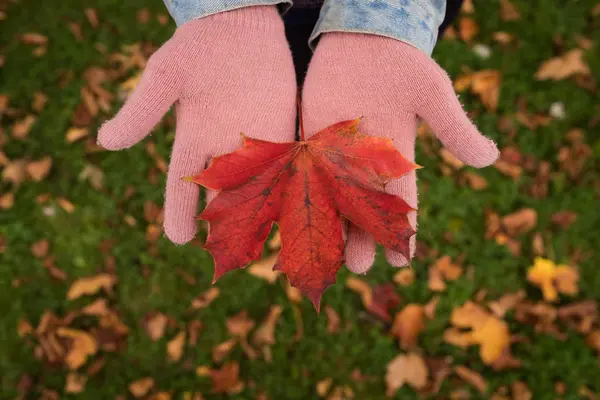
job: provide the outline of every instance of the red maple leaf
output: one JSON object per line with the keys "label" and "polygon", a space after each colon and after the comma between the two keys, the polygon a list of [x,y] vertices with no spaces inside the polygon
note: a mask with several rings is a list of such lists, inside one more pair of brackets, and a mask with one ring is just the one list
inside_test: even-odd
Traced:
{"label": "red maple leaf", "polygon": [[276,268],[284,272],[291,283],[309,297],[318,311],[322,294],[327,287],[335,282],[335,276],[343,261],[344,244],[340,217],[344,217],[373,235],[377,242],[408,257],[409,239],[415,232],[408,222],[406,213],[413,209],[402,199],[384,192],[385,184],[390,180],[405,174],[417,167],[402,156],[394,147],[390,139],[363,135],[357,129],[360,119],[335,123],[307,139],[299,142],[273,143],[243,136],[243,147],[231,153],[214,158],[209,168],[189,180],[220,192],[198,218],[209,222],[210,228],[205,247],[213,256],[215,263],[214,281],[230,270],[244,267],[261,256],[264,243],[275,221],[279,224],[282,244]]}

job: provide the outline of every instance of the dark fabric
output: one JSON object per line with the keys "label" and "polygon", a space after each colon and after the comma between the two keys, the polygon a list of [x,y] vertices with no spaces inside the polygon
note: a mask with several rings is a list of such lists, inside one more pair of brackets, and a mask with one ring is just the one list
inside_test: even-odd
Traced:
{"label": "dark fabric", "polygon": [[[296,69],[297,81],[299,85],[302,85],[312,54],[312,52],[308,46],[308,41],[314,27],[318,19],[320,10],[323,0],[294,0],[294,6],[285,14],[284,18],[286,33],[292,52]],[[459,13],[463,0],[447,0],[446,13],[445,18],[439,30],[439,37],[441,37],[444,31],[452,22]]]}

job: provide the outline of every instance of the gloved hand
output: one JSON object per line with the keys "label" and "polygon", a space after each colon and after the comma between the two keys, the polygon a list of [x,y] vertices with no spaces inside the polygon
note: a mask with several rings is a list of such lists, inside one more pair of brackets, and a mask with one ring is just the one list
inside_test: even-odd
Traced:
{"label": "gloved hand", "polygon": [[[459,159],[469,165],[480,168],[492,164],[500,155],[494,142],[481,135],[464,112],[447,74],[425,53],[410,45],[395,39],[367,34],[333,32],[324,34],[319,42],[308,70],[303,89],[303,108],[305,131],[308,136],[333,123],[363,116],[359,129],[362,133],[391,138],[399,151],[410,161],[414,161],[416,129],[419,117],[423,118],[446,147]],[[365,273],[373,263],[376,248],[372,237],[357,227],[349,224],[347,233],[346,252],[346,263],[349,269],[356,273]],[[389,183],[386,188],[389,193],[401,196],[412,207],[417,208],[416,176],[415,171]],[[405,257],[394,251],[386,250],[387,259],[393,266],[405,266],[408,262]],[[416,230],[416,211],[409,214],[409,222]],[[416,241],[414,235],[410,242],[411,258],[414,253]]]}
{"label": "gloved hand", "polygon": [[149,60],[145,71],[136,89],[116,116],[101,127],[97,142],[108,150],[118,150],[130,147],[145,137],[174,103],[176,103],[177,129],[167,176],[164,227],[167,238],[178,244],[185,243],[195,237],[199,186],[191,182],[183,181],[182,177],[197,175],[204,169],[212,157],[233,151],[242,145],[241,132],[248,136],[275,142],[293,141],[296,116],[296,81],[292,57],[285,36],[283,23],[275,6],[253,6],[220,13],[185,23],[175,33]]}

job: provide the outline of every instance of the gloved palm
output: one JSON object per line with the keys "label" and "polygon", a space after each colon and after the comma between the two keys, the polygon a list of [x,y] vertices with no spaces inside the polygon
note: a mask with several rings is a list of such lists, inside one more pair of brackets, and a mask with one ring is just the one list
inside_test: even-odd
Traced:
{"label": "gloved palm", "polygon": [[238,9],[191,21],[178,28],[173,37],[151,57],[137,88],[116,116],[101,127],[98,138],[99,144],[110,150],[118,150],[130,147],[145,137],[174,103],[176,104],[177,127],[167,178],[164,227],[167,238],[181,245],[195,237],[199,188],[194,183],[183,181],[182,177],[197,175],[204,169],[212,157],[233,151],[241,146],[240,132],[252,137],[275,142],[293,141],[296,115],[296,81],[292,57],[285,36],[283,23],[275,6],[258,6]]}
{"label": "gloved palm", "polygon": [[[306,133],[310,135],[335,122],[363,116],[360,128],[362,133],[391,138],[399,151],[409,160],[414,161],[416,129],[419,117],[423,118],[446,147],[459,159],[465,163],[480,168],[491,164],[498,158],[498,151],[494,143],[480,134],[462,109],[448,76],[431,58],[421,51],[401,41],[381,36],[352,33],[326,33],[320,40],[308,70],[303,90],[303,108]],[[347,231],[346,254],[346,264],[352,272],[363,273],[369,269],[374,260],[375,244],[371,236],[357,227],[350,224]],[[389,183],[386,188],[388,192],[400,196],[413,207],[417,207],[416,175],[415,171]],[[408,260],[399,253],[387,250],[386,255],[389,262],[396,266],[406,265]],[[409,213],[409,222],[416,230],[416,212]],[[411,241],[411,256],[415,249],[415,237]]]}

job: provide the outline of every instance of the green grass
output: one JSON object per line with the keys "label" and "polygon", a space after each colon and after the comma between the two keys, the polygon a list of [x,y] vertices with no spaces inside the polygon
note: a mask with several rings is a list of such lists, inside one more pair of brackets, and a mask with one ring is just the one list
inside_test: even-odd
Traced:
{"label": "green grass", "polygon": [[[0,398],[17,398],[16,384],[24,372],[35,379],[28,398],[37,398],[44,387],[63,392],[67,368],[48,366],[34,357],[34,341],[17,337],[17,322],[24,317],[36,326],[45,309],[62,316],[91,302],[89,298],[68,301],[65,294],[74,279],[101,272],[105,256],[98,245],[111,238],[119,283],[109,300],[131,330],[122,351],[101,353],[107,362],[100,373],[90,378],[83,393],[64,398],[108,399],[127,394],[127,384],[139,378],[152,375],[158,387],[180,399],[185,391],[200,391],[208,398],[225,398],[210,393],[211,380],[195,376],[195,366],[212,365],[211,348],[227,339],[226,319],[244,309],[259,323],[273,303],[283,306],[271,363],[248,359],[238,346],[227,359],[240,361],[242,381],[255,382],[234,398],[253,399],[263,391],[272,399],[316,399],[315,383],[330,376],[336,385],[350,385],[357,399],[385,399],[385,365],[401,351],[386,326],[367,316],[358,296],[344,287],[349,273],[344,269],[338,274],[338,283],[327,291],[322,302],[338,311],[344,328],[338,335],[327,334],[325,315],[317,316],[306,299],[300,305],[305,336],[298,342],[293,339],[296,329],[294,310],[280,285],[270,285],[239,270],[220,279],[221,295],[207,310],[189,310],[190,300],[210,287],[213,266],[210,256],[195,246],[176,247],[161,236],[155,254],[150,252],[145,238],[144,201],[162,202],[164,178],[161,174],[154,185],[147,178],[153,163],[142,144],[126,152],[85,154],[83,142],[69,144],[63,139],[79,100],[83,71],[92,65],[107,66],[106,57],[94,47],[102,43],[110,52],[139,41],[160,45],[173,33],[174,25],[162,26],[154,18],[146,25],[137,23],[136,12],[148,6],[154,15],[166,12],[160,2],[103,0],[45,2],[22,0],[7,7],[5,20],[0,21],[0,52],[6,60],[0,71],[0,93],[9,96],[10,106],[25,115],[37,90],[50,98],[25,141],[10,139],[1,149],[9,159],[53,157],[51,176],[38,183],[27,181],[16,189],[6,182],[0,183],[0,193],[15,191],[16,203],[12,208],[0,211],[0,234],[6,245],[0,256],[0,344]],[[516,182],[491,168],[480,171],[490,186],[480,193],[458,185],[455,178],[441,176],[438,157],[428,157],[418,148],[420,196],[419,239],[443,255],[464,256],[464,266],[473,266],[473,274],[451,283],[441,298],[436,317],[420,337],[421,350],[428,356],[452,357],[454,365],[465,365],[485,375],[490,390],[483,396],[458,379],[446,379],[440,393],[442,399],[461,387],[471,392],[473,398],[488,398],[499,387],[520,379],[528,384],[536,399],[554,399],[554,381],[566,383],[565,399],[577,399],[580,386],[600,393],[598,357],[573,330],[564,343],[508,318],[512,333],[527,336],[529,342],[513,345],[513,354],[524,362],[522,368],[499,372],[483,365],[475,349],[463,350],[444,343],[441,338],[451,311],[485,288],[490,299],[525,287],[531,299],[540,299],[539,291],[526,283],[526,270],[532,263],[531,232],[520,237],[524,245],[520,256],[514,257],[506,248],[484,238],[484,210],[491,209],[503,216],[522,207],[532,207],[539,213],[535,232],[544,232],[546,252],[555,262],[567,262],[576,249],[591,256],[579,263],[581,275],[579,299],[600,300],[597,250],[600,246],[600,165],[590,160],[576,181],[558,168],[557,151],[566,144],[565,133],[572,128],[582,128],[596,159],[600,154],[599,116],[599,91],[582,89],[571,79],[556,82],[533,80],[540,63],[577,45],[578,34],[592,39],[596,46],[585,55],[595,81],[600,82],[600,17],[590,16],[595,0],[560,1],[514,1],[521,13],[520,21],[501,22],[497,2],[476,1],[477,41],[490,46],[493,55],[484,61],[460,40],[444,40],[437,45],[433,57],[454,77],[468,70],[497,69],[504,75],[497,113],[488,113],[476,97],[466,93],[460,96],[482,131],[504,146],[517,145],[522,153],[553,164],[548,197],[534,200],[525,190],[536,174],[527,172]],[[515,114],[519,98],[525,99],[530,113],[545,113],[556,100],[565,104],[567,117],[531,131],[517,123],[514,140],[497,127],[502,116]],[[172,365],[166,361],[165,343],[194,318],[204,325],[197,345],[186,347],[184,361]],[[427,267],[434,259],[413,262],[417,280],[412,286],[397,289],[404,303],[425,303],[434,296],[427,288]],[[30,253],[31,243],[48,238],[57,265],[70,276],[65,283],[51,279],[40,261]],[[144,315],[155,310],[171,316],[176,323],[159,342],[152,342],[140,326]],[[49,37],[48,54],[37,59],[18,38],[25,32],[39,32]],[[77,178],[87,163],[103,169],[105,190],[99,192]],[[379,253],[374,269],[363,278],[371,283],[389,282],[395,271]],[[161,155],[167,159],[174,132],[165,123],[146,142],[155,142]],[[578,219],[565,231],[550,222],[552,213],[568,208],[578,213]],[[88,6],[97,8],[102,26],[94,31],[86,21],[83,10]],[[492,40],[492,34],[500,29],[516,36],[516,42],[504,47]],[[85,42],[77,42],[67,27],[68,20],[81,23]],[[54,201],[64,196],[76,205],[75,213],[67,214]],[[179,267],[195,277],[198,283],[192,286],[175,273]],[[358,383],[350,378],[354,368],[374,378]],[[0,115],[4,134],[10,136],[13,117]],[[413,390],[404,386],[394,398],[419,398]],[[52,200],[40,206],[34,199],[47,192]],[[89,126],[91,134],[109,114],[103,114]],[[124,215],[133,215],[138,224],[132,228],[124,222]],[[136,187],[134,195],[123,201],[128,186]],[[47,216],[47,207],[55,207],[55,216]],[[85,329],[87,322],[78,320],[75,325]],[[116,82],[106,87],[117,91]]]}

